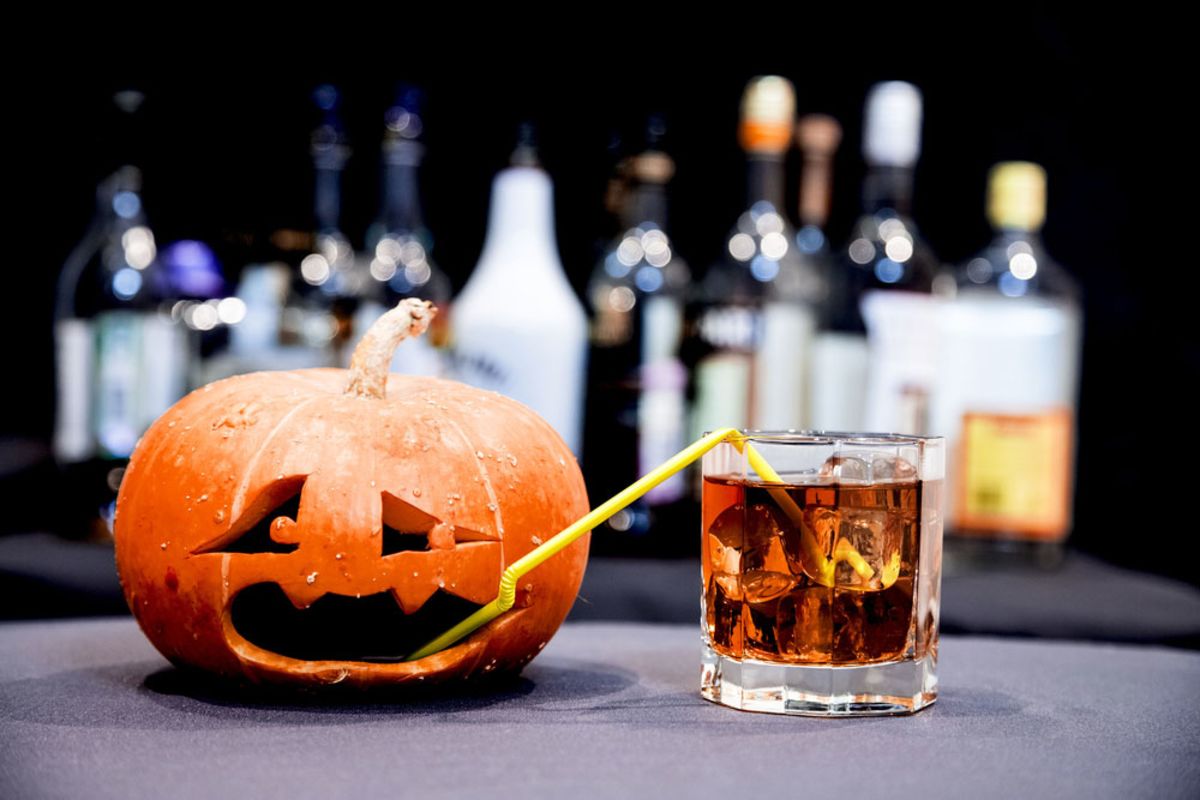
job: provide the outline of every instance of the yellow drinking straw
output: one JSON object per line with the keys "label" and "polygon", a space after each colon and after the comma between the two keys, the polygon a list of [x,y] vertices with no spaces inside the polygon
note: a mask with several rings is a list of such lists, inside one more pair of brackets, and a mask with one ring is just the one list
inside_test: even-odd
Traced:
{"label": "yellow drinking straw", "polygon": [[[525,575],[664,481],[691,464],[721,442],[728,441],[747,456],[749,464],[764,482],[783,484],[783,480],[735,428],[722,428],[707,434],[507,567],[502,574],[496,598],[407,657],[406,661],[414,661],[436,653],[452,645],[513,607],[518,581]],[[809,576],[822,585],[833,587],[836,564],[845,560],[865,581],[873,577],[874,571],[847,539],[839,539],[832,558],[825,557],[813,535],[802,523],[802,512],[784,488],[768,488],[768,492],[800,530],[807,563],[815,566],[816,574]]]}

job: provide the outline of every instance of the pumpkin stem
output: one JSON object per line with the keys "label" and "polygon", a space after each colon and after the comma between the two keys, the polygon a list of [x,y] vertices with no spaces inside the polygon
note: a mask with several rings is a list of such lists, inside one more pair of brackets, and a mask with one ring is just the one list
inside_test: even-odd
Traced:
{"label": "pumpkin stem", "polygon": [[350,366],[351,377],[344,394],[365,398],[383,399],[385,395],[387,378],[394,351],[404,339],[417,336],[425,332],[437,311],[431,302],[407,297],[373,323],[354,350]]}

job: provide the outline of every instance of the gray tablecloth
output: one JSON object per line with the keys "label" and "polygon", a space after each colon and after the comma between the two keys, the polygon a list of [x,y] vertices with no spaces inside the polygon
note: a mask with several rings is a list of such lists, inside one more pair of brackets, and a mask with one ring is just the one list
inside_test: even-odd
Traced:
{"label": "gray tablecloth", "polygon": [[629,624],[569,624],[514,685],[496,694],[395,704],[252,703],[198,686],[158,657],[130,620],[14,622],[0,625],[0,797],[282,797],[492,797],[533,798],[638,797],[670,798],[901,797],[1196,797],[1200,782],[1200,654],[1160,648],[943,637],[940,703],[914,717],[825,720],[742,713],[706,703],[697,694],[699,643],[696,627]]}

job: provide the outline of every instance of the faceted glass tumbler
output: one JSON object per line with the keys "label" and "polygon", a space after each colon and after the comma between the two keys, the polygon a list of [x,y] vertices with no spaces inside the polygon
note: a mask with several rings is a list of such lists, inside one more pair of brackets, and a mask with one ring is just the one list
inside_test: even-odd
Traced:
{"label": "faceted glass tumbler", "polygon": [[944,446],[942,438],[880,434],[750,431],[713,449],[703,459],[702,532],[702,626],[704,642],[700,691],[706,699],[738,709],[818,716],[846,716],[912,713],[936,701],[939,590],[941,565]]}

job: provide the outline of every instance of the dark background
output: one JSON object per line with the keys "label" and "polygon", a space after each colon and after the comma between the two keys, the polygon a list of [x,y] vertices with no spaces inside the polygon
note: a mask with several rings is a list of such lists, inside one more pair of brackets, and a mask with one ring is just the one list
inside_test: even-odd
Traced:
{"label": "dark background", "polygon": [[[1085,314],[1075,545],[1120,563],[1198,582],[1196,525],[1174,492],[1196,446],[1171,444],[1195,406],[1184,387],[1200,370],[1197,341],[1185,319],[1190,276],[1166,270],[1194,212],[1147,188],[1146,176],[1173,174],[1187,94],[1174,94],[1171,76],[1135,23],[1079,20],[1040,13],[969,29],[946,28],[947,20],[883,24],[864,9],[861,19],[730,26],[716,37],[669,41],[669,29],[631,19],[596,46],[525,31],[508,45],[475,45],[453,38],[419,45],[412,29],[355,44],[326,31],[148,46],[135,54],[101,46],[72,49],[72,64],[27,64],[10,85],[15,215],[6,240],[16,247],[2,329],[15,375],[0,422],[0,436],[48,439],[53,417],[51,310],[57,270],[91,217],[95,184],[115,166],[116,140],[110,98],[114,89],[137,87],[147,94],[135,156],[144,169],[146,209],[160,245],[179,238],[198,238],[215,246],[233,280],[245,255],[235,242],[282,227],[307,228],[311,223],[308,135],[316,119],[309,93],[322,80],[340,85],[353,156],[345,179],[343,229],[357,245],[378,210],[381,118],[400,79],[427,90],[424,202],[437,261],[460,288],[481,251],[491,177],[508,160],[518,119],[537,121],[543,161],[555,181],[559,250],[577,290],[585,284],[600,243],[616,231],[602,204],[614,133],[635,147],[646,111],[664,111],[678,171],[671,190],[672,236],[697,273],[714,257],[743,203],[743,164],[735,133],[740,93],[747,77],[774,71],[797,86],[798,110],[831,112],[846,128],[836,164],[831,239],[842,242],[856,214],[861,180],[860,127],[864,92],[877,79],[913,80],[925,94],[924,150],[917,174],[915,217],[941,259],[957,264],[987,242],[983,203],[986,170],[996,160],[1029,157],[1049,172],[1048,249],[1083,285]],[[11,496],[8,529],[36,527],[38,515],[28,496]],[[795,198],[797,159],[791,158],[789,198]]]}

